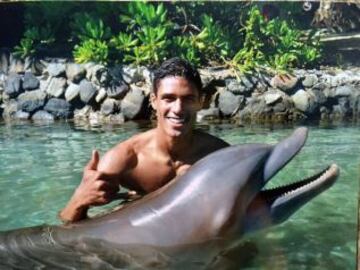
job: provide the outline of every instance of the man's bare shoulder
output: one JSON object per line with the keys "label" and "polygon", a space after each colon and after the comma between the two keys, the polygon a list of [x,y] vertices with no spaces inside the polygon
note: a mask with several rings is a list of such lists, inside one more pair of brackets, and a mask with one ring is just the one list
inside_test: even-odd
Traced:
{"label": "man's bare shoulder", "polygon": [[99,170],[113,174],[119,174],[124,171],[132,168],[136,165],[137,161],[137,157],[140,150],[150,143],[153,136],[153,129],[145,132],[134,135],[126,140],[119,143],[106,152],[100,161],[99,166]]}

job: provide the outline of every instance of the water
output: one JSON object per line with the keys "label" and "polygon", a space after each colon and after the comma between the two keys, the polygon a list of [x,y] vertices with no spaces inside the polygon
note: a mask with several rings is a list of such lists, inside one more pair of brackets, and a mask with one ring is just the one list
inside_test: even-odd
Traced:
{"label": "water", "polygon": [[[243,260],[239,269],[356,269],[357,206],[360,156],[360,129],[355,126],[342,126],[340,127],[311,127],[307,143],[299,155],[276,176],[275,184],[285,183],[304,178],[334,162],[341,167],[341,176],[333,187],[310,202],[283,224],[246,237],[241,244],[243,253],[250,253]],[[92,128],[64,123],[57,123],[49,125],[7,124],[1,123],[0,128],[0,162],[1,166],[0,177],[0,230],[4,230],[47,223],[52,224],[58,223],[57,212],[64,206],[81,179],[82,169],[90,157],[93,147],[103,153],[113,145],[144,129],[148,126],[134,123],[127,123],[122,126],[110,126],[99,128]],[[202,125],[200,128],[220,137],[232,144],[255,142],[275,143],[292,132],[294,127],[271,128],[267,127],[240,127],[228,124]],[[91,212],[95,214],[102,209]]]}

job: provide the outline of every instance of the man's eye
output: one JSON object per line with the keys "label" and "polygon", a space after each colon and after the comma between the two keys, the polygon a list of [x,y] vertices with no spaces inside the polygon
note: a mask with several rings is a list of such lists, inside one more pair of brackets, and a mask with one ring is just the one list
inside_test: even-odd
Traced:
{"label": "man's eye", "polygon": [[162,99],[167,102],[171,102],[175,100],[174,98],[170,97],[163,97]]}
{"label": "man's eye", "polygon": [[195,97],[191,96],[189,96],[184,99],[187,101],[195,101]]}

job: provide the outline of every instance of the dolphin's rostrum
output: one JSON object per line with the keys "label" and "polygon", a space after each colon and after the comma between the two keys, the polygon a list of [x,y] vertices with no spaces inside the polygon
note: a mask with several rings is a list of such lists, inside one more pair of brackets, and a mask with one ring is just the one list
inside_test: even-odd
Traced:
{"label": "dolphin's rostrum", "polygon": [[213,153],[194,164],[187,173],[175,179],[162,188],[130,204],[119,210],[103,216],[64,226],[46,226],[9,231],[0,234],[0,269],[7,269],[185,269],[207,269],[213,258],[239,241],[245,233],[282,222],[303,205],[333,184],[339,173],[338,167],[334,164],[312,177],[282,187],[264,190],[265,184],[295,156],[305,143],[307,136],[307,128],[298,128],[287,138],[276,145],[258,144],[248,144],[228,147]]}

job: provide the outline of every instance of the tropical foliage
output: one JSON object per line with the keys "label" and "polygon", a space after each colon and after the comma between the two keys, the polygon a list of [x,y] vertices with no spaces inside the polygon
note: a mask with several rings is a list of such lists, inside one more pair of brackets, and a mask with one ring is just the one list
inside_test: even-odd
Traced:
{"label": "tropical foliage", "polygon": [[[303,31],[298,29],[296,25],[289,16],[279,16],[270,19],[255,6],[249,2],[223,4],[204,2],[161,2],[163,3],[134,1],[135,2],[109,3],[92,2],[87,6],[76,3],[51,3],[31,4],[26,13],[25,19],[27,27],[21,40],[14,50],[17,55],[23,57],[36,55],[50,49],[55,40],[63,45],[63,51],[71,51],[75,61],[82,63],[92,61],[106,64],[117,63],[132,63],[138,65],[155,65],[172,56],[180,56],[198,65],[219,65],[228,66],[241,73],[246,72],[259,68],[267,68],[282,71],[301,66],[310,66],[318,63],[321,55],[321,47],[313,32],[306,36]],[[292,13],[296,13],[296,4],[287,7]],[[31,16],[35,10],[41,15],[37,16]]]}

